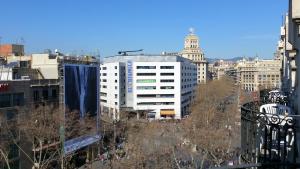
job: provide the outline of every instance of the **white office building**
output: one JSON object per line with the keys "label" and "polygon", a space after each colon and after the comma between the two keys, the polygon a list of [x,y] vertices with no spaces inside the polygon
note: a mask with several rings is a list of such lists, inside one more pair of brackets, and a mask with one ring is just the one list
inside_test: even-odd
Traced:
{"label": "white office building", "polygon": [[108,112],[113,118],[118,119],[121,111],[129,111],[142,112],[150,118],[161,119],[180,119],[189,113],[190,104],[193,98],[195,89],[197,82],[197,67],[189,60],[179,56],[169,56],[165,55],[161,56],[155,55],[128,55],[124,56],[116,56],[104,58],[102,65],[101,63],[100,78],[101,82],[100,99],[102,110]]}

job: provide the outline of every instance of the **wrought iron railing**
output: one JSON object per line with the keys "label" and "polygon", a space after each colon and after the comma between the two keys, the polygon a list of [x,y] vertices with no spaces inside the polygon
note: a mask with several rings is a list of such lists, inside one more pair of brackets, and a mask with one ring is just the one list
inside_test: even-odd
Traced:
{"label": "wrought iron railing", "polygon": [[296,163],[296,157],[298,156],[296,140],[296,135],[295,120],[291,117],[287,115],[280,115],[264,113],[259,112],[260,103],[256,102],[253,102],[245,104],[241,107],[241,142],[242,158],[244,163],[253,164],[260,164],[258,168],[272,168],[288,169],[299,168],[300,165]]}

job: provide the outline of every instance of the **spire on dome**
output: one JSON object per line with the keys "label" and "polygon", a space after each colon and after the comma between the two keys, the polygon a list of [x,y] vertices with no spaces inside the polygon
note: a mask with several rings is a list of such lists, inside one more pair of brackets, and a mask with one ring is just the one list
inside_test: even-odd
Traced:
{"label": "spire on dome", "polygon": [[190,34],[194,34],[195,32],[195,30],[192,26],[190,29],[189,27],[189,32]]}

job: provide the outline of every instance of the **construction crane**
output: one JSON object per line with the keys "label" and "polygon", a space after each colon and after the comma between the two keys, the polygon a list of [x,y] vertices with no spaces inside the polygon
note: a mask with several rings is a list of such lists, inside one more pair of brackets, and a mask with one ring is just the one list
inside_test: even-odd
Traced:
{"label": "construction crane", "polygon": [[144,50],[142,49],[140,49],[138,50],[124,51],[119,51],[118,54],[121,55],[125,56],[128,54],[126,53],[140,52]]}

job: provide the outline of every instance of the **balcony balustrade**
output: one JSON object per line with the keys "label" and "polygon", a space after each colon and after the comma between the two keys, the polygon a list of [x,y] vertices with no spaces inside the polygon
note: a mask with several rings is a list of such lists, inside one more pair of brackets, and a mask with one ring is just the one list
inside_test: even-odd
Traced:
{"label": "balcony balustrade", "polygon": [[[299,168],[300,164],[295,160],[298,156],[297,144],[296,137],[296,120],[292,117],[296,117],[288,106],[276,103],[267,104],[263,104],[259,102],[251,102],[244,104],[241,108],[241,142],[242,158],[245,163],[254,166],[258,164],[257,168],[278,168],[287,169]],[[266,99],[260,99],[271,102],[270,96],[266,96]]]}

